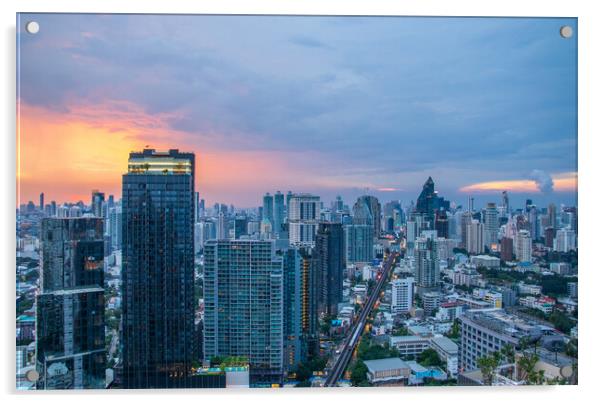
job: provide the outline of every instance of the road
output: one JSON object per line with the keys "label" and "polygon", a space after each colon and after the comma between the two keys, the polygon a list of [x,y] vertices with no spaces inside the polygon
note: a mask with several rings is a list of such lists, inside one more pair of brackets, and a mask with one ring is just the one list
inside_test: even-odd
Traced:
{"label": "road", "polygon": [[339,355],[328,374],[324,387],[336,387],[338,381],[341,377],[350,361],[354,350],[363,332],[367,319],[372,311],[389,276],[397,254],[391,254],[383,265],[383,270],[368,300],[364,305],[360,313],[359,318],[351,328],[344,342]]}

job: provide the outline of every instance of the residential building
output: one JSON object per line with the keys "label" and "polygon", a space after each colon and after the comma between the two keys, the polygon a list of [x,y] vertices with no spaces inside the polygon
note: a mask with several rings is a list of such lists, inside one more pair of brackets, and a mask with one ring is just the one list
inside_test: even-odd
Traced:
{"label": "residential building", "polygon": [[[206,360],[219,356],[240,356],[249,358],[251,383],[255,385],[269,385],[282,382],[283,366],[284,316],[283,279],[283,259],[275,254],[274,241],[252,240],[209,240],[205,245],[204,286],[205,315],[203,332],[204,336],[204,356]],[[291,298],[289,308],[294,309],[298,302]],[[297,325],[292,324],[291,333],[298,331]],[[287,282],[288,287],[294,286]]]}
{"label": "residential building", "polygon": [[460,347],[460,372],[471,371],[478,368],[477,361],[479,357],[490,355],[496,351],[500,351],[504,344],[509,344],[517,348],[522,338],[534,339],[542,334],[538,326],[532,325],[517,317],[506,313],[501,309],[486,309],[469,310],[459,318],[461,326]]}
{"label": "residential building", "polygon": [[127,173],[123,175],[123,194],[122,205],[123,219],[122,280],[122,379],[124,388],[183,388],[191,386],[189,378],[193,353],[195,300],[194,295],[194,188],[195,156],[191,153],[183,153],[175,149],[164,152],[144,148],[143,152],[130,152]]}
{"label": "residential building", "polygon": [[415,277],[418,295],[421,296],[427,292],[439,290],[440,274],[439,261],[436,256],[433,239],[423,236],[423,237],[416,239],[414,256],[415,262]]}
{"label": "residential building", "polygon": [[42,244],[41,291],[36,297],[36,367],[40,377],[37,383],[37,389],[101,389],[105,387],[106,354],[105,346],[104,299],[104,224],[102,218],[46,218],[42,220],[41,237]]}
{"label": "residential building", "polygon": [[317,231],[320,218],[320,197],[308,194],[295,194],[290,197],[288,208],[289,242],[291,246],[302,247],[313,247],[315,244],[315,236]]}
{"label": "residential building", "polygon": [[342,301],[343,281],[344,272],[346,267],[344,241],[344,236],[342,224],[336,223],[320,222],[315,239],[315,244],[314,253],[317,266],[316,271],[321,279],[321,292],[319,302],[319,311],[332,316],[337,314],[337,310],[338,304]]}
{"label": "residential building", "polygon": [[404,314],[409,312],[413,305],[414,287],[414,277],[407,277],[409,278],[396,279],[391,282],[392,288],[392,293],[391,312],[394,314]]}
{"label": "residential building", "polygon": [[520,230],[517,235],[516,240],[516,246],[515,244],[516,252],[515,252],[518,262],[531,262],[532,258],[532,240],[531,235],[528,231],[524,230]]}

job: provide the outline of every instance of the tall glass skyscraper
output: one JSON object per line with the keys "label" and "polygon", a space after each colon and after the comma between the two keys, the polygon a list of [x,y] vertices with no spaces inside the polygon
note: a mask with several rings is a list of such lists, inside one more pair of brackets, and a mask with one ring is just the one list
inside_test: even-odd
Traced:
{"label": "tall glass skyscraper", "polygon": [[204,281],[205,316],[204,325],[204,358],[208,360],[217,356],[240,356],[249,358],[250,370],[250,380],[253,385],[269,385],[282,382],[283,370],[283,264],[282,257],[275,256],[274,241],[252,240],[210,240],[205,243]]}
{"label": "tall glass skyscraper", "polygon": [[123,243],[122,252],[123,260],[122,275],[123,289],[122,380],[124,388],[155,388],[188,387],[193,350],[194,336],[194,214],[195,207],[194,182],[195,155],[191,153],[182,153],[177,150],[159,152],[152,149],[147,149],[129,154],[128,173],[123,175]]}
{"label": "tall glass skyscraper", "polygon": [[103,220],[99,218],[47,218],[42,221],[41,237],[42,259],[41,293],[36,297],[37,342],[36,347],[37,370],[40,375],[37,385],[37,389],[85,389],[105,387],[106,354],[105,349],[104,296],[104,285],[103,262],[104,257]]}
{"label": "tall glass skyscraper", "polygon": [[305,360],[306,352],[303,345],[302,324],[303,319],[302,315],[303,293],[303,257],[298,249],[292,248],[285,251],[283,255],[283,286],[284,291],[283,296],[284,356],[284,366],[287,371],[292,371],[300,362]]}
{"label": "tall glass skyscraper", "polygon": [[[369,222],[373,225],[374,231],[373,235],[376,239],[380,236],[381,230],[381,207],[380,203],[376,197],[368,195],[364,195],[359,197],[356,202],[353,208],[354,216],[354,224],[366,224]],[[364,213],[360,214],[358,212],[362,210],[364,205],[365,206],[369,215]],[[356,218],[356,216],[364,217],[362,222],[359,222],[360,218]]]}
{"label": "tall glass skyscraper", "polygon": [[278,239],[282,238],[284,233],[283,229],[283,225],[285,220],[285,208],[284,195],[279,191],[277,191],[274,196],[273,224],[272,228],[275,235]]}
{"label": "tall glass skyscraper", "polygon": [[269,221],[270,224],[273,229],[274,227],[274,198],[270,193],[266,193],[263,198],[263,206],[262,215],[263,213],[262,219],[265,220]]}
{"label": "tall glass skyscraper", "polygon": [[343,273],[346,267],[344,241],[343,224],[322,222],[319,225],[315,241],[315,261],[321,282],[321,292],[319,306],[319,311],[331,315],[336,315],[338,311],[338,304],[342,301],[343,281]]}

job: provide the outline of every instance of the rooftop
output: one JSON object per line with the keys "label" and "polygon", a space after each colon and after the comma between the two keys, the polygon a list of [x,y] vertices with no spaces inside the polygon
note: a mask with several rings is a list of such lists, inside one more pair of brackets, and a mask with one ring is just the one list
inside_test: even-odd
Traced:
{"label": "rooftop", "polygon": [[457,353],[458,351],[458,345],[450,339],[444,336],[439,336],[441,337],[435,337],[430,341],[438,346],[443,350],[450,353]]}
{"label": "rooftop", "polygon": [[467,310],[465,317],[477,324],[486,328],[519,340],[521,337],[530,336],[540,332],[539,327],[516,316],[510,314],[499,308],[493,308],[489,309],[483,309]]}
{"label": "rooftop", "polygon": [[399,358],[385,358],[387,359],[369,360],[364,362],[370,372],[383,371],[396,369],[403,368],[410,368],[408,364]]}

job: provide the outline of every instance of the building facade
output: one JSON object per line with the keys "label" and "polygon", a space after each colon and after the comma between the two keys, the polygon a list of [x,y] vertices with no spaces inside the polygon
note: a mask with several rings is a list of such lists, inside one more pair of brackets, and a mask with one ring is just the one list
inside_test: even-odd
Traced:
{"label": "building facade", "polygon": [[182,153],[177,150],[159,152],[152,149],[146,149],[141,152],[130,153],[128,164],[128,173],[123,175],[123,188],[122,211],[123,215],[122,284],[123,303],[122,330],[122,370],[123,388],[155,388],[188,387],[193,352],[194,326],[194,177],[195,158],[193,153]]}
{"label": "building facade", "polygon": [[413,303],[414,289],[414,278],[409,277],[402,279],[396,279],[392,281],[392,296],[391,311],[393,314],[408,313],[412,307]]}
{"label": "building facade", "polygon": [[38,389],[101,389],[105,387],[106,354],[105,346],[104,297],[104,247],[103,230],[104,224],[102,218],[47,218],[42,221],[41,239],[42,243],[42,260],[41,293],[36,296],[36,326],[37,330],[36,353],[36,365],[40,378],[37,384]]}
{"label": "building facade", "polygon": [[291,246],[300,247],[313,247],[315,243],[315,237],[320,217],[321,204],[319,196],[307,194],[295,194],[290,197],[288,205],[289,242]]}
{"label": "building facade", "polygon": [[[281,383],[283,373],[284,307],[283,258],[276,256],[273,241],[253,240],[211,240],[205,244],[204,285],[205,314],[204,327],[204,357],[207,361],[214,357],[238,356],[247,357],[250,365],[251,382],[256,385]],[[290,301],[289,309],[295,309],[299,305],[294,295]],[[298,325],[291,323],[291,333],[298,333]],[[292,276],[296,277],[296,262],[289,268],[293,271]],[[287,282],[288,287],[297,287]]]}
{"label": "building facade", "polygon": [[321,291],[319,301],[319,311],[331,315],[336,315],[338,310],[338,304],[342,301],[343,281],[344,272],[346,267],[344,241],[343,224],[323,222],[319,224],[315,242],[315,262],[321,281]]}

